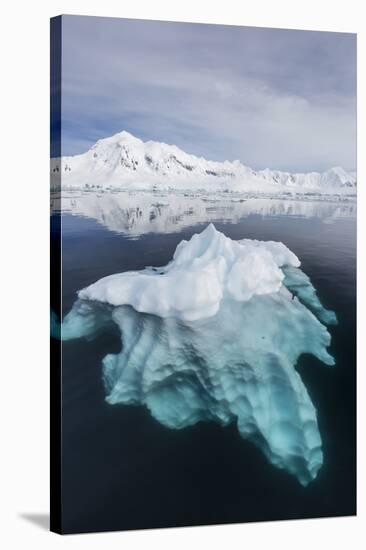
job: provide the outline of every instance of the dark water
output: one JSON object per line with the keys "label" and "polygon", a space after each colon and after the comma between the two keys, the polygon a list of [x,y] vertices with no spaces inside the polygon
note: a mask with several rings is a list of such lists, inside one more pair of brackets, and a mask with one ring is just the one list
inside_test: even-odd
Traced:
{"label": "dark water", "polygon": [[[64,532],[77,532],[145,528],[350,515],[356,513],[356,403],[355,399],[356,371],[355,343],[356,335],[356,242],[354,217],[334,218],[330,224],[317,217],[249,215],[235,224],[216,220],[215,227],[233,239],[249,238],[281,240],[302,260],[302,268],[310,277],[324,306],[334,310],[339,320],[338,326],[330,328],[332,343],[330,351],[337,361],[334,368],[327,367],[312,356],[303,356],[297,366],[318,413],[319,428],[323,442],[324,463],[315,481],[303,488],[295,478],[271,465],[254,445],[242,439],[234,425],[224,428],[212,423],[203,423],[181,430],[171,430],[160,425],[142,406],[112,406],[105,403],[100,361],[106,354],[120,350],[119,334],[105,334],[90,342],[82,340],[62,343],[63,382],[62,407],[62,515]],[[172,233],[146,233],[135,239],[111,231],[92,219],[63,213],[62,222],[63,314],[67,313],[75,299],[75,291],[106,275],[153,265],[164,265],[170,260],[177,244],[206,226],[203,222]]]}

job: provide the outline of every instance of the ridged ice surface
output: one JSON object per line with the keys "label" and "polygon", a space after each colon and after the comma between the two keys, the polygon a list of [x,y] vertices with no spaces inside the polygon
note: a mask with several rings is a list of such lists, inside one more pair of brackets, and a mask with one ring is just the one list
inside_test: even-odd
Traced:
{"label": "ridged ice surface", "polygon": [[172,261],[164,268],[148,268],[139,272],[127,272],[106,277],[79,292],[79,298],[107,303],[114,306],[123,305],[131,305],[136,311],[167,317],[173,317],[185,320],[197,320],[215,315],[219,310],[222,301],[226,299],[244,302],[255,296],[277,292],[281,288],[284,275],[280,267],[281,265],[299,266],[300,262],[296,256],[281,243],[275,242],[263,242],[251,240],[234,241],[217,231],[211,223],[202,233],[193,235],[189,242],[183,240],[177,247]]}
{"label": "ridged ice surface", "polygon": [[316,410],[295,367],[301,353],[310,353],[329,366],[335,362],[326,350],[331,337],[325,325],[336,322],[335,314],[323,308],[309,279],[299,268],[300,263],[296,256],[281,243],[252,241],[233,241],[209,226],[205,231],[178,245],[172,261],[163,268],[124,273],[102,279],[79,293],[79,298],[62,324],[61,335],[64,340],[81,337],[89,338],[112,322],[121,330],[122,348],[121,353],[107,355],[102,363],[107,403],[144,404],[159,422],[172,429],[179,429],[203,421],[215,421],[223,425],[235,422],[242,437],[250,440],[260,448],[271,463],[290,472],[304,485],[315,478],[323,460]]}

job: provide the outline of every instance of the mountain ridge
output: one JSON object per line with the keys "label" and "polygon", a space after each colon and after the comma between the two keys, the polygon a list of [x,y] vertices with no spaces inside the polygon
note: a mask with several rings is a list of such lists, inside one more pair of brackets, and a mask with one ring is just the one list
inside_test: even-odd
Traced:
{"label": "mountain ridge", "polygon": [[51,159],[51,188],[58,188],[61,182],[61,188],[161,190],[184,190],[197,191],[202,190],[243,192],[250,191],[277,193],[289,190],[300,192],[356,192],[356,173],[347,172],[341,167],[334,167],[324,172],[293,173],[271,169],[254,170],[238,160],[230,161],[213,161],[187,153],[176,146],[150,140],[145,142],[126,131],[122,131],[109,137],[98,140],[87,152],[77,155]]}

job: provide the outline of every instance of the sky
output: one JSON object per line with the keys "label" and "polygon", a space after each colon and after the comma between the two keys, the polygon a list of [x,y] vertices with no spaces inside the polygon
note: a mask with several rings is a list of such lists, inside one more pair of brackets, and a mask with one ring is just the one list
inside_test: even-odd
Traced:
{"label": "sky", "polygon": [[62,27],[62,155],[72,155],[84,152],[99,139],[126,130],[144,140],[154,140],[176,145],[187,152],[213,160],[239,160],[255,169],[269,168],[293,171],[322,171],[334,166],[343,166],[347,171],[356,169],[356,35],[352,34],[180,23],[74,16],[63,16]]}

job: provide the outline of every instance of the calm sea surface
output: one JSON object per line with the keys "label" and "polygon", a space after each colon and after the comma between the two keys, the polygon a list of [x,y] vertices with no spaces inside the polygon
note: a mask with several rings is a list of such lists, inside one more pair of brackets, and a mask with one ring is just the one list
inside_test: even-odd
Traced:
{"label": "calm sea surface", "polygon": [[177,526],[346,515],[355,514],[356,491],[355,414],[356,361],[355,356],[356,322],[356,203],[254,200],[239,200],[160,196],[141,194],[129,195],[121,193],[107,196],[71,195],[63,200],[61,214],[56,208],[52,217],[56,229],[61,216],[62,238],[62,315],[68,312],[76,297],[76,291],[109,274],[167,264],[178,243],[204,229],[208,222],[214,222],[217,229],[233,239],[247,238],[282,241],[301,259],[303,271],[309,275],[324,306],[336,312],[340,324],[330,328],[332,339],[331,352],[337,361],[335,367],[329,368],[312,356],[303,356],[297,366],[318,413],[319,428],[323,442],[324,462],[316,480],[303,488],[295,478],[271,465],[254,445],[242,439],[234,425],[224,428],[214,423],[203,423],[181,430],[171,430],[162,426],[141,406],[111,406],[104,402],[101,362],[105,354],[119,351],[121,343],[118,332],[105,334],[92,341],[80,340],[64,342],[62,348],[62,431],[63,443],[62,466],[62,511],[64,532],[77,532]]}

